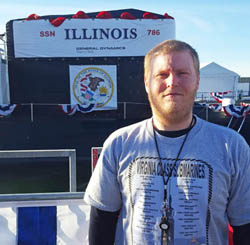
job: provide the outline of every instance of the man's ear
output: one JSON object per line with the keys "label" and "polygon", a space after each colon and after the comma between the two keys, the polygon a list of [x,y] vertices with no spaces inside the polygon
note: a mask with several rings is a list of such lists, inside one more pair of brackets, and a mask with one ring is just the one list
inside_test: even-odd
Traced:
{"label": "man's ear", "polygon": [[197,79],[197,91],[198,91],[200,83],[200,74],[198,74]]}

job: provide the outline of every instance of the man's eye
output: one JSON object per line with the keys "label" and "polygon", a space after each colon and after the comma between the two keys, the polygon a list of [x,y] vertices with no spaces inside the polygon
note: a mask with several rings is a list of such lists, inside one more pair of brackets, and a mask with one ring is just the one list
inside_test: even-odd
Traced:
{"label": "man's eye", "polygon": [[166,73],[161,73],[157,75],[159,76],[158,77],[162,78],[166,78],[170,75]]}
{"label": "man's eye", "polygon": [[183,72],[179,72],[179,75],[188,75],[188,72],[182,71]]}

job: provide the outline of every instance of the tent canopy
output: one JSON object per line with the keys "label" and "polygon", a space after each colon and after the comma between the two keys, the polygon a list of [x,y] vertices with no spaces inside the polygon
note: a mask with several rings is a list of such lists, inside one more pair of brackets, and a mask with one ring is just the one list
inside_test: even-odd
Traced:
{"label": "tent canopy", "polygon": [[233,76],[239,76],[238,74],[218,64],[214,62],[213,62],[209,64],[200,69],[201,76]]}
{"label": "tent canopy", "polygon": [[219,65],[214,62],[213,62],[200,69],[200,84],[198,92],[198,97],[200,93],[221,92],[232,91],[233,95],[234,94],[238,91],[237,90],[239,79],[239,75],[236,73],[226,68]]}

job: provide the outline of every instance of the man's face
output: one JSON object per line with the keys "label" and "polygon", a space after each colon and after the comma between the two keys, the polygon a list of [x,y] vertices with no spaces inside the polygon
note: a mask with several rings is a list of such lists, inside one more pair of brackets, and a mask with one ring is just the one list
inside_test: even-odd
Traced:
{"label": "man's face", "polygon": [[196,73],[192,57],[189,51],[180,51],[167,54],[159,55],[153,58],[151,62],[151,73],[149,73],[149,77],[145,78],[145,85],[153,115],[159,119],[157,120],[166,120],[174,122],[180,122],[188,118],[192,113],[193,104],[199,84],[199,75]]}

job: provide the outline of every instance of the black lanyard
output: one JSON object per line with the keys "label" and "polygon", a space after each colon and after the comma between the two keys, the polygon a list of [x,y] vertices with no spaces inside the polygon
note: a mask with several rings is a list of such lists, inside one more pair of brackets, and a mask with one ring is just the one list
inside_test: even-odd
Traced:
{"label": "black lanyard", "polygon": [[[164,186],[164,190],[163,207],[163,214],[162,219],[160,225],[161,230],[162,228],[163,234],[163,239],[165,240],[167,239],[166,234],[169,227],[168,219],[166,214],[167,204],[167,186],[170,178],[178,160],[183,148],[189,133],[191,130],[194,119],[194,116],[188,128],[188,130],[181,145],[176,157],[173,165],[171,168],[166,180],[165,181],[163,165],[161,160],[158,143],[156,137],[156,135],[154,127],[153,126],[154,139],[157,152],[160,163],[161,173],[163,181]],[[167,245],[167,240],[166,243]]]}

